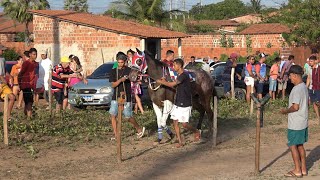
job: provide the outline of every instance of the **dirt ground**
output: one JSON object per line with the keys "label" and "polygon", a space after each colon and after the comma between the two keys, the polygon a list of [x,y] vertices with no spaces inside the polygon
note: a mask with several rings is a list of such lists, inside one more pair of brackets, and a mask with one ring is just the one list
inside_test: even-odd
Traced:
{"label": "dirt ground", "polygon": [[[21,146],[10,146],[0,145],[0,179],[127,179],[131,180],[150,179],[285,179],[284,174],[293,168],[291,156],[286,145],[286,123],[279,125],[273,125],[267,126],[262,129],[261,140],[261,174],[257,177],[254,173],[255,147],[255,129],[251,127],[239,129],[225,128],[218,128],[218,146],[212,150],[210,141],[203,141],[199,143],[187,143],[184,147],[179,149],[175,148],[173,144],[167,143],[156,146],[153,145],[154,136],[146,137],[140,140],[131,137],[125,140],[122,147],[123,153],[123,162],[119,164],[116,159],[116,142],[114,141],[79,143],[61,146],[51,145],[51,141],[35,144],[33,147],[39,151],[36,158],[32,157],[25,147]],[[319,143],[320,137],[320,129],[315,120],[311,119],[309,130],[309,141],[305,146],[307,153],[307,163],[310,175],[302,178],[306,179],[320,179],[320,147]],[[186,140],[192,139],[192,135],[184,134]]]}

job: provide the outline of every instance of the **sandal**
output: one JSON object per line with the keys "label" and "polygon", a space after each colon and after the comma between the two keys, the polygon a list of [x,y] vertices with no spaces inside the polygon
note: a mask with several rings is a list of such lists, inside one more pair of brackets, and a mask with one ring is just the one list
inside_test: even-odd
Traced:
{"label": "sandal", "polygon": [[291,177],[298,178],[302,178],[303,177],[301,173],[300,175],[294,173],[293,171],[290,171],[283,176],[287,177]]}
{"label": "sandal", "polygon": [[199,131],[198,132],[194,134],[194,141],[196,142],[200,141],[201,137],[201,135]]}
{"label": "sandal", "polygon": [[144,135],[145,131],[145,127],[143,127],[141,132],[139,133],[137,133],[137,138],[142,138]]}

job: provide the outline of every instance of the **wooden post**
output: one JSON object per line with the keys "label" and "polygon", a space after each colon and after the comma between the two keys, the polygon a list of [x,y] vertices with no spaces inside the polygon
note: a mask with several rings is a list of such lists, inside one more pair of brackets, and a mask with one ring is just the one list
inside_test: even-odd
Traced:
{"label": "wooden post", "polygon": [[49,99],[49,103],[50,117],[52,117],[52,68],[53,70],[52,65],[50,65],[49,75],[48,84],[48,91]]}
{"label": "wooden post", "polygon": [[235,93],[234,82],[235,68],[232,68],[231,73],[231,96],[234,100],[235,98]]}
{"label": "wooden post", "polygon": [[4,144],[7,145],[8,145],[8,95],[6,95],[4,101],[3,117],[3,121],[4,137]]}
{"label": "wooden post", "polygon": [[[252,98],[251,99],[250,112],[250,116],[252,116],[253,112],[254,102]],[[252,85],[251,88],[251,94],[255,93],[254,92],[254,85]]]}
{"label": "wooden post", "polygon": [[122,159],[121,144],[121,132],[122,114],[124,107],[125,97],[125,93],[121,91],[120,96],[118,99],[118,115],[116,128],[117,136],[116,134],[117,142],[117,157],[118,163],[121,163]]}
{"label": "wooden post", "polygon": [[256,138],[255,155],[255,173],[256,175],[260,173],[260,136],[261,132],[260,119],[261,110],[261,106],[260,101],[257,105],[257,112],[256,129]]}
{"label": "wooden post", "polygon": [[215,147],[217,144],[217,122],[218,112],[217,108],[218,110],[217,96],[214,96],[214,110],[213,114],[214,112],[213,117],[213,138],[212,136],[213,140],[213,146],[211,147]]}

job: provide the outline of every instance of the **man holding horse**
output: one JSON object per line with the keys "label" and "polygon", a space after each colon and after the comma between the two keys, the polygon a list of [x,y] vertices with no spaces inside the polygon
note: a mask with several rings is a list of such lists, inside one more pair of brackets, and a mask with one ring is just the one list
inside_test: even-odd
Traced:
{"label": "man holding horse", "polygon": [[114,69],[111,71],[109,80],[111,83],[113,89],[114,87],[114,93],[112,99],[110,108],[109,112],[111,115],[111,119],[113,130],[116,137],[116,118],[118,114],[118,104],[117,99],[120,98],[121,94],[126,94],[123,98],[127,101],[124,104],[124,108],[123,115],[126,120],[127,118],[129,122],[134,126],[138,133],[137,132],[137,137],[139,138],[143,137],[145,129],[145,127],[141,128],[138,123],[137,123],[133,117],[132,110],[131,86],[131,84],[128,78],[128,76],[131,70],[125,64],[127,60],[127,56],[122,52],[118,52],[116,56],[118,67]]}
{"label": "man holding horse", "polygon": [[192,92],[190,79],[188,73],[183,70],[184,63],[182,59],[175,59],[173,63],[173,67],[174,69],[178,74],[176,81],[171,82],[167,82],[164,78],[157,80],[157,83],[170,87],[176,87],[176,91],[174,105],[171,114],[171,119],[173,119],[175,129],[178,141],[177,147],[180,148],[179,147],[183,146],[183,144],[181,138],[179,125],[178,123],[180,122],[184,128],[189,130],[193,132],[194,133],[195,141],[201,140],[200,139],[200,131],[195,128],[191,126],[188,122],[191,115],[192,105]]}

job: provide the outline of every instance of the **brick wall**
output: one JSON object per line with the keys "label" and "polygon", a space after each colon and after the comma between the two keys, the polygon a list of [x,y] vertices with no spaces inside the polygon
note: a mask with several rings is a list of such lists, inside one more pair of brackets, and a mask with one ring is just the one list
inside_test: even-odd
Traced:
{"label": "brick wall", "polygon": [[[233,39],[234,48],[222,48],[220,44],[221,35],[192,35],[191,37],[182,39],[182,55],[186,58],[187,62],[191,56],[201,57],[208,56],[211,58],[215,56],[220,57],[221,54],[225,54],[230,55],[233,51],[243,56],[247,56],[246,39],[246,35],[231,35],[227,35],[227,40],[229,36]],[[277,34],[270,34],[268,35],[251,35],[252,45],[251,44],[252,49],[251,54],[257,51],[264,52],[269,54],[273,54],[275,52],[281,52],[284,40],[281,35]],[[174,39],[169,40],[161,40],[162,53],[162,57],[166,57],[165,56],[166,51],[170,49],[178,53],[178,41]],[[268,42],[272,45],[271,48],[267,47]]]}
{"label": "brick wall", "polygon": [[99,30],[92,28],[62,21],[58,22],[58,21],[50,18],[34,15],[33,23],[34,29],[34,43],[36,48],[40,50],[44,49],[48,49],[50,58],[57,64],[61,56],[68,56],[73,54],[79,57],[84,68],[89,73],[92,71],[104,62],[113,61],[117,52],[120,51],[126,52],[129,48],[135,49],[136,47],[140,47],[140,38]]}
{"label": "brick wall", "polygon": [[0,41],[1,43],[6,42],[14,42],[15,34],[0,34]]}

